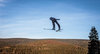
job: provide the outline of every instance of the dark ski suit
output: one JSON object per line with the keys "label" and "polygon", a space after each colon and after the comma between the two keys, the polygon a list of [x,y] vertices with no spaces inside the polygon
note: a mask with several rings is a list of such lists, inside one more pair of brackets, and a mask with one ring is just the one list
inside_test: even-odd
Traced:
{"label": "dark ski suit", "polygon": [[52,30],[55,30],[55,22],[58,26],[58,30],[60,30],[60,24],[56,21],[61,19],[57,19],[53,17],[50,17],[50,19],[52,22],[53,27]]}

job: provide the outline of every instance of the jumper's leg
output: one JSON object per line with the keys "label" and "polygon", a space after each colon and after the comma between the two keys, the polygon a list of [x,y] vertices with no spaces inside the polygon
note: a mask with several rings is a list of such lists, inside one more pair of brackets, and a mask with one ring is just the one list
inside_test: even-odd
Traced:
{"label": "jumper's leg", "polygon": [[51,29],[54,30],[55,30],[55,23],[52,21],[53,28]]}
{"label": "jumper's leg", "polygon": [[58,30],[60,30],[60,25],[56,20],[56,24],[58,25]]}

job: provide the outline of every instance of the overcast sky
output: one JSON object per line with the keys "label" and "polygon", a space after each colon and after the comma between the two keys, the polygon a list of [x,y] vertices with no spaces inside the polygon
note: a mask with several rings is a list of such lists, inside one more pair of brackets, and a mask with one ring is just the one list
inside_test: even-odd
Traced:
{"label": "overcast sky", "polygon": [[[100,32],[100,0],[0,0],[0,38],[29,38],[33,39],[37,38],[35,39],[46,38],[57,38],[62,39],[60,38],[69,39],[88,39],[89,33],[92,26],[95,26],[99,34]],[[50,16],[57,18],[61,19],[59,20],[61,21],[57,21],[60,23],[61,27],[61,29],[64,29],[62,30],[60,31],[62,32],[57,32],[50,30],[44,30],[44,28],[50,29],[52,28],[52,24],[50,20],[49,21],[49,17],[52,17]]]}

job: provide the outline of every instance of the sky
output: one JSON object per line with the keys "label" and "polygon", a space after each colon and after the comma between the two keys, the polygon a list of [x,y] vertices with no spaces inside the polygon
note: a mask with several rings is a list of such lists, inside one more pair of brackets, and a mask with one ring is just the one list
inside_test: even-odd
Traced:
{"label": "sky", "polygon": [[[88,38],[90,31],[91,27],[94,26],[95,26],[98,32],[99,33],[100,33],[100,23],[99,25],[100,17],[100,9],[99,4],[100,6],[100,0],[0,0],[0,38],[22,38],[39,39],[52,39],[50,38],[58,39],[90,39]],[[48,29],[52,29],[52,23],[49,19],[50,17],[54,17],[60,19],[59,21],[58,21],[61,26],[61,30],[62,29],[60,32],[56,32],[52,30],[44,30],[44,28]],[[56,25],[56,30],[58,29]],[[99,34],[98,35],[100,36]]]}

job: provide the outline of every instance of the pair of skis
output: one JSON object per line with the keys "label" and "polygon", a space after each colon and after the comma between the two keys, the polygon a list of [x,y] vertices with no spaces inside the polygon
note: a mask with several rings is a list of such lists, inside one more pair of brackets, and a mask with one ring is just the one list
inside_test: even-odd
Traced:
{"label": "pair of skis", "polygon": [[[54,30],[52,29],[44,28],[44,30]],[[55,30],[53,31],[60,32],[61,32],[62,28],[61,30]]]}

